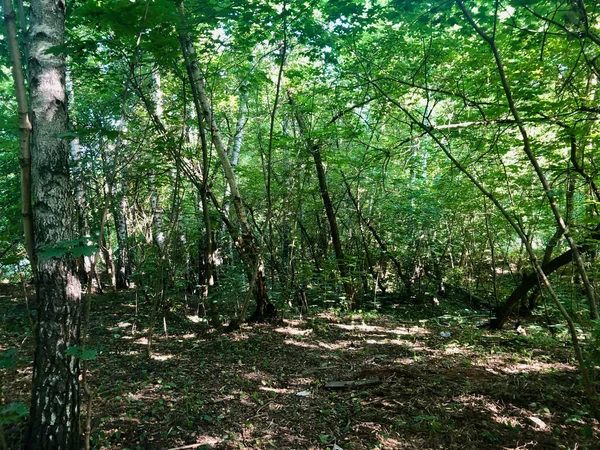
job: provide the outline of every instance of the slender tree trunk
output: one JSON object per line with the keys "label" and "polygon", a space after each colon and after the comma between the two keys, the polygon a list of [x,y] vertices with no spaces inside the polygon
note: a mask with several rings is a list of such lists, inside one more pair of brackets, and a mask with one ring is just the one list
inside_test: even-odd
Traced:
{"label": "slender tree trunk", "polygon": [[313,157],[317,173],[321,195],[329,224],[335,254],[346,296],[346,300],[350,308],[353,309],[357,306],[356,301],[354,288],[350,280],[350,274],[347,267],[343,250],[336,216],[329,194],[328,187],[320,150],[319,146],[313,146],[312,151]]}
{"label": "slender tree trunk", "polygon": [[[105,236],[105,232],[107,229],[107,221],[110,210],[112,191],[111,184],[105,186],[103,211],[100,222],[99,239],[98,244],[105,263],[105,265],[107,272],[110,276],[111,282],[111,286],[114,290],[116,286],[116,271],[112,255],[110,242],[107,241],[106,235],[110,236],[111,235],[107,232]],[[101,286],[99,286],[99,287],[101,291]]]}
{"label": "slender tree trunk", "polygon": [[16,19],[11,0],[3,0],[4,18],[7,35],[8,46],[11,59],[13,78],[17,101],[19,126],[19,161],[21,169],[21,188],[22,216],[26,251],[34,274],[36,269],[34,242],[32,206],[31,179],[31,161],[30,144],[31,124],[29,118],[28,104],[25,84],[16,29]]}
{"label": "slender tree trunk", "polygon": [[499,50],[496,44],[495,36],[491,36],[485,33],[481,27],[476,23],[462,0],[456,0],[457,4],[462,11],[467,20],[476,32],[490,47],[492,51],[500,79],[510,111],[516,122],[523,141],[523,150],[535,172],[544,190],[551,210],[555,218],[557,224],[563,231],[564,238],[566,239],[573,253],[573,260],[580,276],[588,299],[591,319],[595,320],[599,318],[594,289],[588,277],[583,260],[578,250],[577,245],[560,211],[556,198],[546,177],[540,166],[537,158],[532,149],[530,139],[519,112],[516,106],[500,54]]}
{"label": "slender tree trunk", "polygon": [[390,253],[386,244],[382,239],[377,231],[372,225],[370,220],[364,216],[356,200],[352,194],[350,187],[344,175],[342,174],[347,190],[348,195],[354,205],[361,222],[365,224],[372,235],[378,244],[382,252],[387,255],[395,266],[397,275],[402,281],[405,287],[407,295],[409,298],[412,294],[412,283],[410,278],[405,273],[399,260],[395,256]]}
{"label": "slender tree trunk", "polygon": [[[214,118],[209,100],[204,86],[204,82],[199,68],[195,49],[189,35],[185,30],[181,29],[179,35],[182,50],[186,63],[195,102],[199,105],[205,125],[210,129],[211,139],[218,156],[231,192],[231,201],[234,207],[241,229],[236,246],[245,264],[245,269],[249,280],[250,286],[254,285],[254,296],[256,303],[256,308],[253,318],[271,317],[276,315],[275,307],[271,304],[268,296],[264,277],[260,243],[258,242],[248,219],[236,178],[227,155],[218,126]],[[185,18],[185,10],[182,2],[180,6],[181,13]],[[238,322],[244,318],[239,317]]]}
{"label": "slender tree trunk", "polygon": [[[321,149],[320,145],[310,139],[303,119],[299,111],[296,111],[296,119],[299,129],[301,135],[306,142],[307,147],[312,154],[317,174],[321,196],[330,228],[331,236],[338,267],[346,296],[346,301],[350,309],[354,309],[357,305],[355,295],[355,291],[351,281],[343,250],[336,217],[329,193],[326,176],[321,154]],[[289,95],[289,103],[294,106],[294,101],[291,95]]]}
{"label": "slender tree trunk", "polygon": [[[37,267],[38,327],[36,335],[36,349],[34,361],[31,412],[25,445],[26,449],[76,450],[80,448],[79,430],[80,374],[79,362],[75,355],[68,355],[68,349],[80,345],[81,305],[81,286],[75,272],[74,259],[68,252],[59,257],[38,258]],[[67,141],[59,137],[68,131],[67,98],[65,84],[65,57],[46,50],[64,44],[65,2],[58,0],[31,0],[31,44],[29,56],[32,132],[32,171],[34,206],[34,224],[36,239],[36,251],[54,247],[59,243],[73,238],[73,223],[68,161],[69,149]]]}
{"label": "slender tree trunk", "polygon": [[123,176],[122,180],[115,181],[115,191],[113,197],[113,214],[117,239],[118,250],[116,274],[116,289],[125,289],[129,288],[129,278],[131,272],[129,258],[127,219],[127,214],[128,204],[125,192],[126,181]]}
{"label": "slender tree trunk", "polygon": [[[236,123],[235,134],[233,135],[232,142],[229,153],[231,167],[234,172],[238,164],[242,145],[247,111],[247,93],[243,93],[240,97],[240,101],[238,119]],[[229,184],[227,184],[225,194],[225,200],[223,204],[224,213],[229,217],[230,205],[230,200],[231,190]],[[226,227],[224,223],[222,227]]]}
{"label": "slender tree trunk", "polygon": [[[159,261],[156,275],[158,278],[157,282],[158,288],[153,294],[152,299],[150,316],[147,334],[147,356],[150,357],[152,353],[153,332],[155,327],[159,309],[164,303],[166,284],[165,270],[166,262],[166,240],[163,228],[163,210],[160,204],[155,175],[152,172],[149,178],[150,184],[150,201],[152,212],[152,238],[159,254]],[[145,300],[149,299],[148,291],[144,289]]]}

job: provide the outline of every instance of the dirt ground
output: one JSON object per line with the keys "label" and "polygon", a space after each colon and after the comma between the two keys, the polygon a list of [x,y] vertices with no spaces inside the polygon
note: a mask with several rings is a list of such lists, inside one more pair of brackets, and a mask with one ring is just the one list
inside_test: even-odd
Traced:
{"label": "dirt ground", "polygon": [[[166,336],[161,323],[155,334],[151,359],[146,354],[147,304],[137,304],[134,293],[98,296],[93,299],[90,347],[97,351],[97,358],[89,361],[92,398],[92,448],[101,449],[471,449],[598,449],[598,423],[589,418],[568,342],[550,339],[545,331],[524,335],[513,331],[493,332],[478,330],[475,318],[468,319],[453,314],[421,321],[370,314],[317,313],[302,319],[289,314],[277,323],[247,326],[230,335],[208,332],[182,307],[168,314]],[[4,403],[29,402],[33,341],[19,290],[0,289],[0,352],[17,347],[20,361],[15,370],[1,369]],[[18,448],[25,422],[4,426],[9,448]]]}

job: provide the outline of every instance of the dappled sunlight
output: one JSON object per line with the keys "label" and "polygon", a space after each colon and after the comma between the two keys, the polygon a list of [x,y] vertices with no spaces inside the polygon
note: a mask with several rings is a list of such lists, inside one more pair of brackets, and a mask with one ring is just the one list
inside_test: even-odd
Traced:
{"label": "dappled sunlight", "polygon": [[300,329],[289,327],[280,327],[273,330],[276,332],[289,335],[292,336],[303,336],[311,334],[314,331],[311,329]]}
{"label": "dappled sunlight", "polygon": [[295,394],[295,392],[290,389],[284,388],[276,388],[264,386],[259,386],[259,390],[268,392],[272,392],[278,394],[286,395]]}
{"label": "dappled sunlight", "polygon": [[287,345],[295,346],[303,348],[311,349],[316,350],[321,350],[321,348],[319,345],[308,343],[309,342],[300,341],[292,339],[287,339],[283,342]]}
{"label": "dappled sunlight", "polygon": [[389,330],[385,330],[389,333],[400,335],[414,335],[425,336],[431,334],[431,332],[425,328],[420,326],[413,326],[405,328],[397,328]]}
{"label": "dappled sunlight", "polygon": [[294,386],[301,387],[305,387],[309,385],[312,385],[315,381],[315,379],[311,377],[304,377],[300,374],[295,376],[294,377],[294,378],[289,381],[289,385]]}
{"label": "dappled sunlight", "polygon": [[525,424],[522,421],[515,417],[504,415],[492,415],[492,419],[499,424],[510,427],[515,428],[518,426],[523,428]]}
{"label": "dappled sunlight", "polygon": [[574,373],[578,370],[573,365],[553,361],[547,362],[532,358],[530,361],[524,362],[519,357],[519,360],[515,361],[508,357],[496,355],[496,356],[486,358],[486,364],[487,364],[500,373],[511,375],[521,374],[540,373],[569,372]]}
{"label": "dappled sunlight", "polygon": [[275,379],[276,378],[272,375],[263,371],[252,371],[254,372],[249,372],[243,375],[244,377],[245,378],[253,381],[257,381],[264,384]]}
{"label": "dappled sunlight", "polygon": [[378,340],[372,339],[368,339],[363,342],[369,345],[384,345],[388,344],[401,346],[406,347],[410,347],[413,343],[402,340],[392,339]]}
{"label": "dappled sunlight", "polygon": [[351,331],[372,332],[382,332],[387,331],[385,328],[377,326],[372,326],[363,324],[357,325],[356,324],[352,325],[335,323],[332,323],[331,326],[343,329],[347,331]]}
{"label": "dappled sunlight", "polygon": [[[500,404],[485,396],[471,394],[460,396],[454,400],[474,410],[479,410],[486,413],[493,421],[501,425],[513,428],[518,427],[528,427],[535,430],[545,432],[551,430],[546,421],[552,420],[553,416],[549,411],[536,412],[509,404]],[[532,403],[529,407],[536,407],[538,404]]]}
{"label": "dappled sunlight", "polygon": [[180,342],[183,340],[197,339],[197,335],[194,333],[188,333],[180,336],[176,336],[180,339],[177,340]]}
{"label": "dappled sunlight", "polygon": [[[208,446],[214,446],[219,444],[223,442],[223,439],[218,437],[210,436],[205,436],[199,436],[196,441],[196,443],[195,443],[197,447]],[[189,446],[186,448],[194,448]]]}
{"label": "dappled sunlight", "polygon": [[[311,319],[281,324],[244,325],[234,333],[201,332],[181,315],[166,339],[160,326],[154,333],[152,358],[146,358],[146,319],[123,320],[124,315],[110,314],[110,319],[95,327],[104,333],[99,336],[100,358],[91,366],[88,380],[94,388],[100,387],[94,427],[113,448],[198,448],[204,445],[229,450],[240,447],[261,450],[269,448],[323,450],[337,444],[341,449],[372,449],[459,448],[460,443],[471,442],[484,449],[502,444],[505,448],[518,448],[526,442],[536,442],[539,448],[564,436],[555,432],[572,433],[576,426],[567,423],[555,400],[547,400],[540,392],[550,392],[558,398],[577,382],[571,365],[567,364],[569,352],[562,353],[563,363],[553,363],[549,355],[526,349],[503,351],[502,340],[495,336],[488,337],[489,348],[473,343],[468,328],[403,326],[393,320],[349,325]],[[30,367],[19,383],[30,384]],[[131,336],[132,322],[141,330]],[[442,330],[452,332],[452,337],[439,336]],[[578,407],[580,399],[570,402]],[[586,425],[587,416],[578,426]]]}
{"label": "dappled sunlight", "polygon": [[465,349],[460,346],[456,344],[449,344],[443,349],[443,353],[446,355],[455,355],[459,354],[463,355],[466,353]]}
{"label": "dappled sunlight", "polygon": [[156,354],[155,353],[151,355],[151,357],[152,359],[158,361],[165,361],[173,358],[173,355],[169,354],[170,355]]}
{"label": "dappled sunlight", "polygon": [[208,320],[206,318],[198,316],[199,315],[187,315],[186,318],[191,322],[195,324],[203,323],[204,324],[208,324]]}
{"label": "dappled sunlight", "polygon": [[340,350],[345,349],[352,350],[356,350],[356,348],[348,348],[352,345],[354,345],[354,343],[350,341],[346,341],[328,342],[319,341],[318,346],[323,349],[330,350]]}
{"label": "dappled sunlight", "polygon": [[379,336],[383,337],[390,334],[401,335],[427,335],[431,333],[424,328],[419,326],[412,326],[404,328],[397,328],[391,329],[380,326],[361,324],[349,324],[331,323],[330,326],[342,329],[346,331],[355,331],[367,333],[383,333]]}

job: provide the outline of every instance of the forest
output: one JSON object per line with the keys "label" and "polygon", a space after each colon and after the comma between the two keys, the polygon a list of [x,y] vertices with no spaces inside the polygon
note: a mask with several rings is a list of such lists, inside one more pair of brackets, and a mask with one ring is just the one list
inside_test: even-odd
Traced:
{"label": "forest", "polygon": [[600,238],[600,106],[600,2],[583,0],[3,0],[0,43],[0,450],[153,449],[597,449],[600,432],[600,268],[596,257]]}

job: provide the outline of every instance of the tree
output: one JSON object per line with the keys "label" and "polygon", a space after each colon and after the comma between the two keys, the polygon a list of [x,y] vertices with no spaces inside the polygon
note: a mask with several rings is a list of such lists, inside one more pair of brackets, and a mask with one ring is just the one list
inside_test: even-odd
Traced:
{"label": "tree", "polygon": [[21,168],[21,207],[26,251],[34,273],[35,273],[35,260],[31,193],[31,165],[30,142],[31,124],[29,119],[26,89],[23,73],[18,39],[16,29],[16,15],[12,7],[11,0],[3,0],[4,17],[7,34],[9,51],[11,58],[13,78],[18,106],[19,126],[19,161]]}
{"label": "tree", "polygon": [[65,56],[56,50],[64,43],[65,21],[65,3],[60,0],[33,0],[31,3],[29,69],[31,76],[30,95],[32,131],[32,170],[35,244],[38,257],[37,275],[38,320],[30,418],[25,447],[29,449],[76,449],[80,447],[79,435],[80,367],[74,348],[80,344],[81,287],[75,272],[74,259],[67,245],[73,238],[73,209],[69,178],[69,147],[66,135],[68,128],[67,99],[65,81]]}

